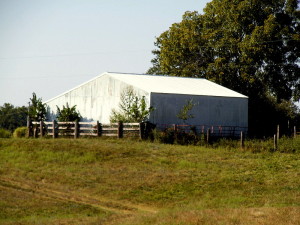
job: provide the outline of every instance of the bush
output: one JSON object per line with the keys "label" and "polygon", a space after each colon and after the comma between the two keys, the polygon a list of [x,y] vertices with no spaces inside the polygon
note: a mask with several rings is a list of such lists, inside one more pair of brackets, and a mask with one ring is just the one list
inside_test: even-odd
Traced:
{"label": "bush", "polygon": [[174,129],[170,128],[168,128],[163,131],[162,131],[155,129],[153,132],[154,140],[155,140],[161,143],[168,144],[174,144],[174,138],[175,140],[174,133],[175,135]]}
{"label": "bush", "polygon": [[176,134],[175,137],[175,141],[177,144],[184,145],[199,145],[201,140],[201,136],[199,134],[198,136],[194,127],[191,127],[189,131],[185,131],[185,130],[178,129]]}
{"label": "bush", "polygon": [[11,136],[11,132],[5,129],[0,128],[0,138],[10,138]]}
{"label": "bush", "polygon": [[66,106],[62,106],[64,107],[61,109],[57,106],[57,118],[59,122],[79,121],[81,120],[81,116],[79,112],[79,111],[76,110],[76,105],[70,107],[67,102]]}
{"label": "bush", "polygon": [[198,136],[193,126],[189,132],[179,129],[178,128],[176,133],[174,130],[174,128],[166,128],[165,130],[161,131],[155,129],[153,133],[154,135],[154,139],[161,143],[170,144],[190,145],[195,145],[199,144],[200,140],[201,140],[201,136]]}
{"label": "bush", "polygon": [[13,137],[18,138],[26,137],[26,136],[28,129],[27,127],[20,127],[16,129],[15,130],[13,134]]}

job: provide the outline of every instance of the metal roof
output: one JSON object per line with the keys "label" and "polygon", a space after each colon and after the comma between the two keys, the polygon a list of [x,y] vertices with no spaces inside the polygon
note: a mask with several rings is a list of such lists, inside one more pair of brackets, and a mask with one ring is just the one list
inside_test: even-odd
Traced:
{"label": "metal roof", "polygon": [[248,97],[232,90],[202,78],[192,78],[182,77],[150,75],[135,74],[113,73],[107,72],[100,75],[100,76],[107,75],[131,85],[146,91],[150,93],[161,93],[176,94],[195,95],[216,96],[223,97],[227,97],[248,98]]}
{"label": "metal roof", "polygon": [[106,72],[84,83],[53,98],[46,101],[45,104],[67,93],[95,80],[107,75],[114,78],[119,80],[150,93],[180,94],[191,95],[215,96],[224,97],[248,98],[248,97],[232,90],[202,78],[195,78],[179,77],[160,75],[133,74],[110,72]]}

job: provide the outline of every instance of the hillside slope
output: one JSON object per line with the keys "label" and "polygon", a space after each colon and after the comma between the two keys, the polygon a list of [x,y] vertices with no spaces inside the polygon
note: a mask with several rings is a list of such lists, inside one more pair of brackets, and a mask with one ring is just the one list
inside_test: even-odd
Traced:
{"label": "hillside slope", "polygon": [[300,219],[300,153],[258,153],[244,152],[237,149],[227,150],[219,148],[214,149],[194,146],[178,146],[128,140],[104,139],[81,139],[77,140],[65,139],[0,139],[0,224],[159,224],[296,224]]}

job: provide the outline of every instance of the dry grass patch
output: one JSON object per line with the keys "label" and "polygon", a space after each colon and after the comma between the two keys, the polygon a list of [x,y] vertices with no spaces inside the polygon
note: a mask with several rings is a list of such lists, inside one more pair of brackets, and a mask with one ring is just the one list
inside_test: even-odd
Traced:
{"label": "dry grass patch", "polygon": [[298,225],[300,220],[300,207],[289,207],[277,208],[271,207],[273,208],[249,208],[227,209],[217,209],[195,210],[186,211],[184,210],[171,210],[162,212],[157,215],[146,215],[138,217],[130,218],[120,221],[115,221],[112,225],[171,225],[169,224],[176,225],[276,225],[280,224],[289,225]]}

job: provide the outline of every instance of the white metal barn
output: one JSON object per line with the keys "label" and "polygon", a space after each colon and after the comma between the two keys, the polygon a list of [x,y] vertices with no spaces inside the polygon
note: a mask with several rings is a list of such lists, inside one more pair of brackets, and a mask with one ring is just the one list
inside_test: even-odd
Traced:
{"label": "white metal barn", "polygon": [[212,82],[205,79],[193,78],[185,78],[179,77],[131,74],[113,73],[106,72],[91,80],[45,102],[52,117],[54,120],[58,105],[60,108],[67,103],[71,106],[75,105],[83,118],[88,121],[98,121],[102,123],[108,124],[112,109],[118,109],[121,94],[126,87],[131,86],[138,96],[145,96],[148,106],[153,106],[155,110],[151,112],[149,121],[155,124],[183,124],[183,121],[177,118],[177,115],[188,100],[192,100],[196,104],[190,112],[195,117],[186,121],[189,125],[232,126],[248,128],[248,97]]}

